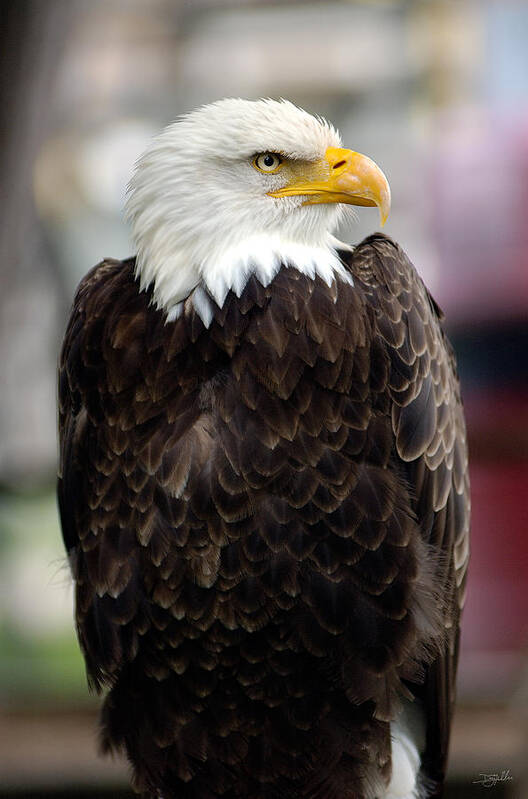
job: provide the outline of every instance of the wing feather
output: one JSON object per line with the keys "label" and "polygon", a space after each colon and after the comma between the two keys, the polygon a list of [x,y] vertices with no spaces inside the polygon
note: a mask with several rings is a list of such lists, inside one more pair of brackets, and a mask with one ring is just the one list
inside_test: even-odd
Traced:
{"label": "wing feather", "polygon": [[[208,456],[210,438],[204,430],[197,388],[179,383],[177,366],[168,378],[160,362],[160,347],[164,318],[148,306],[148,297],[138,291],[133,275],[133,262],[105,261],[89,273],[79,287],[65,337],[59,367],[59,431],[61,458],[58,486],[58,497],[64,539],[76,584],[76,622],[90,680],[99,691],[105,683],[114,684],[118,674],[137,654],[140,638],[151,625],[152,604],[148,595],[149,573],[163,563],[181,532],[186,541],[190,530],[183,530],[186,508],[178,499],[191,489],[197,472]],[[177,337],[174,332],[170,344],[174,351]]]}
{"label": "wing feather", "polygon": [[356,280],[361,280],[365,289],[365,296],[372,310],[375,328],[385,345],[391,366],[387,387],[392,401],[392,422],[399,455],[414,497],[414,507],[424,540],[438,552],[438,571],[444,604],[445,643],[439,656],[427,666],[424,688],[414,687],[415,693],[425,700],[427,719],[426,773],[442,791],[455,692],[455,680],[459,643],[459,625],[469,553],[469,515],[470,507],[465,424],[454,355],[441,327],[442,312],[429,294],[402,250],[387,237],[377,234],[363,241],[350,256],[344,255]]}

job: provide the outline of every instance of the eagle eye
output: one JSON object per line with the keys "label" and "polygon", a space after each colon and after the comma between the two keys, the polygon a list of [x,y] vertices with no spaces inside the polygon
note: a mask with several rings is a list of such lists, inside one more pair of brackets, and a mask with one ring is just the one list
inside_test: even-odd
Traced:
{"label": "eagle eye", "polygon": [[265,173],[275,173],[283,166],[283,159],[278,153],[266,152],[258,155],[253,160],[253,165],[258,170]]}

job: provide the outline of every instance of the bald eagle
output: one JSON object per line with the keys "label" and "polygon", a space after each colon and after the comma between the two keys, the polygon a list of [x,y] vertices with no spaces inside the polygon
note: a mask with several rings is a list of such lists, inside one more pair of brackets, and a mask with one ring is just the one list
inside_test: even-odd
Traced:
{"label": "bald eagle", "polygon": [[383,222],[391,205],[388,182],[373,160],[344,148],[334,127],[285,101],[231,99],[204,106],[166,128],[140,158],[126,200],[138,255],[125,261],[104,259],[80,283],[66,332],[59,369],[61,463],[58,490],[64,540],[75,584],[77,630],[91,686],[106,693],[102,713],[102,748],[127,753],[136,789],[147,797],[169,799],[409,799],[441,795],[452,713],[460,618],[468,553],[469,510],[465,426],[453,353],[441,327],[441,312],[402,250],[386,236],[375,233],[352,249],[332,236],[345,204],[379,206]]}

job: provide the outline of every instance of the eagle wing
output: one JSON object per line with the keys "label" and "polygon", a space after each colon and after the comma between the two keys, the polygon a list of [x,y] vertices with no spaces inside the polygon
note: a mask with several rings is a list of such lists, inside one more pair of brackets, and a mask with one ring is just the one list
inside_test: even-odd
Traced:
{"label": "eagle wing", "polygon": [[437,584],[442,594],[445,637],[441,653],[427,666],[424,686],[412,686],[413,693],[422,699],[426,713],[426,750],[424,760],[425,773],[441,788],[444,778],[455,692],[455,682],[459,644],[459,622],[464,601],[469,549],[470,503],[466,431],[454,353],[441,327],[442,313],[401,248],[385,236],[377,234],[366,238],[351,254],[341,253],[371,309],[375,331],[389,356],[390,370],[386,387],[391,399],[392,426],[398,455],[410,486],[414,509],[423,538],[437,555]]}
{"label": "eagle wing", "polygon": [[[63,537],[76,587],[76,623],[91,685],[99,691],[104,684],[113,685],[123,666],[136,658],[140,640],[148,630],[165,629],[166,623],[156,616],[173,600],[173,594],[157,576],[160,564],[184,575],[195,545],[199,550],[204,536],[204,523],[193,513],[197,502],[196,477],[208,458],[211,439],[198,398],[204,375],[198,363],[191,379],[177,361],[168,369],[162,340],[165,327],[162,314],[149,307],[149,296],[139,291],[133,275],[134,259],[124,262],[107,259],[88,273],[79,286],[65,336],[59,364],[59,432],[60,458],[58,497]],[[155,655],[148,662],[149,672],[161,678],[168,667]],[[188,543],[190,529],[194,535],[185,562],[178,563],[177,548]],[[186,338],[178,339],[179,327],[171,343],[174,352],[185,350]],[[184,492],[195,499],[192,506],[181,498]],[[208,568],[201,557],[200,568]]]}

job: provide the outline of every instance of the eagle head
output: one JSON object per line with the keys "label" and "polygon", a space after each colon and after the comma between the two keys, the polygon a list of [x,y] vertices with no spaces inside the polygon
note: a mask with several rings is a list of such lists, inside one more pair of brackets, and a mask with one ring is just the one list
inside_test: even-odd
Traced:
{"label": "eagle head", "polygon": [[291,264],[304,271],[317,267],[326,279],[338,265],[333,234],[345,204],[379,206],[382,225],[390,209],[390,189],[384,174],[370,158],[342,147],[340,135],[328,121],[310,114],[287,101],[227,99],[196,109],[165,128],[139,159],[129,187],[126,210],[137,249],[137,274],[143,288],[152,285],[154,301],[170,315],[200,282],[220,307],[230,289],[240,292],[252,271],[265,283],[271,280],[281,263]]}

